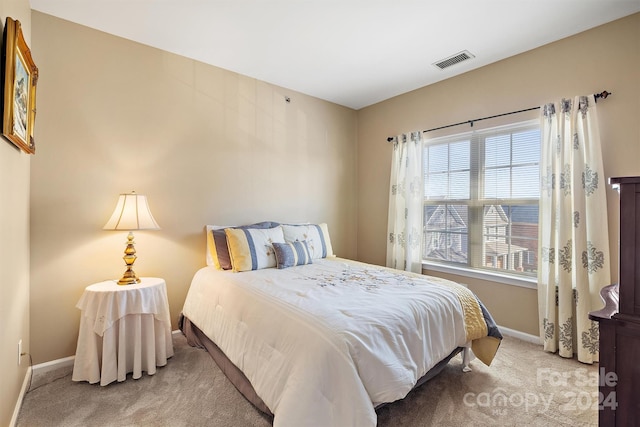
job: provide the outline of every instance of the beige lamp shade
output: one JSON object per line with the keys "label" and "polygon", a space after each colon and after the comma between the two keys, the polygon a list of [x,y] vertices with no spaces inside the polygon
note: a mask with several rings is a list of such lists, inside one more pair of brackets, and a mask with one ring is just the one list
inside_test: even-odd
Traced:
{"label": "beige lamp shade", "polygon": [[119,285],[131,285],[142,282],[132,268],[136,258],[136,251],[134,245],[134,241],[133,230],[158,230],[160,228],[152,215],[147,202],[146,196],[137,194],[134,192],[127,194],[120,194],[116,207],[111,217],[102,229],[109,230],[128,230],[127,245],[125,251],[124,261],[127,268],[123,276],[118,282]]}
{"label": "beige lamp shade", "polygon": [[160,229],[152,214],[148,205],[146,196],[133,192],[128,194],[120,194],[116,207],[111,217],[102,229],[106,230],[156,230]]}

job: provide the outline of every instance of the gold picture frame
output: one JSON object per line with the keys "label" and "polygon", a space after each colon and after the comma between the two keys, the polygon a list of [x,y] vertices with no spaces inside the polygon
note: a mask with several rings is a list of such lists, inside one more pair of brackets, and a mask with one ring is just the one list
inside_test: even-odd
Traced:
{"label": "gold picture frame", "polygon": [[38,70],[32,58],[30,50],[25,41],[21,28],[20,22],[7,16],[4,31],[3,67],[4,77],[4,90],[3,95],[4,101],[2,135],[24,151],[31,154],[35,153],[35,145],[33,133],[36,111],[36,86],[38,78]]}

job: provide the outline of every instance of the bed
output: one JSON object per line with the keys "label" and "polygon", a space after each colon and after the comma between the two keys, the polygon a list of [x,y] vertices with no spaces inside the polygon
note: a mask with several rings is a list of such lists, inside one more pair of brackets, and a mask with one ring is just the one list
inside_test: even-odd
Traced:
{"label": "bed", "polygon": [[[273,415],[274,426],[335,426],[339,425],[376,426],[375,407],[404,398],[415,387],[436,374],[452,357],[463,349],[472,348],[475,356],[490,365],[502,337],[490,315],[474,294],[461,285],[442,279],[400,271],[334,257],[326,224],[287,225],[260,223],[264,228],[208,227],[208,265],[195,272],[183,309],[182,328],[191,344],[205,347],[232,382],[258,408]],[[225,265],[224,245],[216,245],[216,238],[222,241],[225,237],[230,263]]]}

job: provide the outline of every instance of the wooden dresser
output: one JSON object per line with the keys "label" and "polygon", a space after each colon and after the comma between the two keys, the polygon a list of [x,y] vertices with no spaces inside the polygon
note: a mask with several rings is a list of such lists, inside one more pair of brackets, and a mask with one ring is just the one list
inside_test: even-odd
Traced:
{"label": "wooden dresser", "polygon": [[619,260],[619,283],[604,288],[601,294],[605,302],[605,309],[590,313],[590,318],[600,323],[600,353],[599,386],[600,396],[599,426],[640,426],[640,177],[609,178],[609,183],[619,191],[620,207]]}

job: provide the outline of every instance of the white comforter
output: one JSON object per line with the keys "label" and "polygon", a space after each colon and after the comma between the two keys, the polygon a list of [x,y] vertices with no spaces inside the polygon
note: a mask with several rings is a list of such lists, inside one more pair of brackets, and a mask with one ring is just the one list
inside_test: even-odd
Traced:
{"label": "white comforter", "polygon": [[228,358],[244,372],[258,394],[274,414],[274,426],[376,426],[375,404],[402,399],[426,372],[458,346],[466,345],[463,308],[450,286],[459,286],[445,280],[422,276],[416,279],[384,268],[337,258],[314,260],[313,264],[280,270],[274,268],[238,273],[206,267],[196,272],[182,312],[224,351]]}

